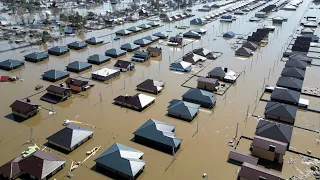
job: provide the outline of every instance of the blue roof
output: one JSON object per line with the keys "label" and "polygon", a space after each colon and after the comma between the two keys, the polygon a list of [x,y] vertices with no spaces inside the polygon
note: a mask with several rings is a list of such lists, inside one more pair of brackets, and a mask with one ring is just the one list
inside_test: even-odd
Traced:
{"label": "blue roof", "polygon": [[67,34],[73,34],[74,33],[74,29],[72,27],[66,26],[64,30],[64,33]]}
{"label": "blue roof", "polygon": [[123,53],[125,53],[127,52],[120,49],[117,49],[113,48],[111,49],[110,49],[105,52],[106,54],[115,55],[119,55]]}
{"label": "blue roof", "polygon": [[231,31],[230,31],[226,33],[222,36],[225,37],[231,37],[235,36],[235,33]]}
{"label": "blue roof", "polygon": [[23,56],[26,58],[37,60],[43,59],[49,57],[48,53],[46,52],[34,52],[30,54]]}
{"label": "blue roof", "polygon": [[137,50],[139,51],[135,51],[134,54],[136,56],[148,56],[148,52],[147,51]]}
{"label": "blue roof", "polygon": [[135,32],[138,31],[143,30],[141,28],[134,26],[127,29],[127,30]]}
{"label": "blue roof", "polygon": [[67,46],[57,46],[53,47],[47,50],[49,51],[61,53],[64,52],[68,52],[69,50]]}
{"label": "blue roof", "polygon": [[89,61],[101,62],[106,61],[111,59],[111,57],[103,55],[102,55],[97,54],[93,55],[89,57],[88,58]]}
{"label": "blue roof", "polygon": [[151,35],[156,36],[161,38],[165,38],[168,37],[168,34],[160,32],[158,32]]}
{"label": "blue roof", "polygon": [[97,163],[105,166],[127,175],[131,177],[134,177],[140,170],[144,168],[146,162],[140,159],[143,155],[144,153],[135,149],[128,147],[118,143],[116,143],[111,146],[98,157],[94,160]]}
{"label": "blue roof", "polygon": [[168,112],[178,113],[179,114],[183,114],[185,116],[189,117],[191,119],[196,115],[199,110],[200,105],[183,101],[181,100],[174,99],[169,102],[171,104],[168,107]]}
{"label": "blue roof", "polygon": [[9,59],[1,62],[0,61],[0,66],[6,67],[11,69],[12,68],[24,65],[24,62],[22,61]]}
{"label": "blue roof", "polygon": [[134,44],[143,45],[149,44],[153,42],[146,39],[138,39],[134,41]]}
{"label": "blue roof", "polygon": [[87,67],[92,67],[92,65],[88,63],[79,61],[76,61],[69,63],[67,67],[68,68],[75,69],[79,70],[89,68]]}
{"label": "blue roof", "polygon": [[41,76],[53,79],[57,79],[65,76],[69,74],[68,72],[64,71],[56,70],[52,69],[52,70],[47,71]]}
{"label": "blue roof", "polygon": [[181,97],[190,99],[195,100],[201,102],[212,104],[214,104],[216,101],[216,99],[212,97],[213,95],[213,93],[206,91],[195,88],[192,88],[190,89]]}
{"label": "blue roof", "polygon": [[140,47],[140,46],[133,43],[128,43],[121,45],[121,47],[119,48],[123,49],[127,49],[125,50],[131,49],[135,49],[139,47]]}
{"label": "blue roof", "polygon": [[182,139],[176,138],[174,133],[175,127],[174,125],[171,125],[161,121],[151,119],[146,122],[133,133],[135,135],[140,136],[165,145],[177,148],[181,143]]}

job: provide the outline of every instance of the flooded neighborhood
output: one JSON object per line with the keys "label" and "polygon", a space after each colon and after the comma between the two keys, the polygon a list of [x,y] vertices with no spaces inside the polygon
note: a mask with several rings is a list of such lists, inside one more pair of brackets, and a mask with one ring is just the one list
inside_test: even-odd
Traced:
{"label": "flooded neighborhood", "polygon": [[253,180],[320,180],[320,43],[320,0],[223,0],[219,1],[181,0],[109,0],[46,1],[28,0],[8,0],[0,2],[0,115],[0,180],[23,179],[95,179],[121,179],[158,180],[162,179]]}

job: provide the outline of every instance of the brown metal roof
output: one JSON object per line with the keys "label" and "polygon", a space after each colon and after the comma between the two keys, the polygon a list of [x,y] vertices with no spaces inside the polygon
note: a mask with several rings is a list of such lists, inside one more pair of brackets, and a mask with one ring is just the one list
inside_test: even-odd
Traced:
{"label": "brown metal roof", "polygon": [[217,79],[213,78],[199,77],[198,77],[197,81],[208,83],[213,84],[215,84],[219,81]]}
{"label": "brown metal roof", "polygon": [[27,113],[39,107],[39,105],[35,105],[24,101],[18,100],[17,100],[12,104],[10,106],[12,109],[20,111],[22,113]]}
{"label": "brown metal roof", "polygon": [[271,170],[256,166],[245,162],[241,167],[240,171],[238,175],[240,177],[250,180],[255,180],[260,178],[258,177],[263,177],[268,180],[285,180],[281,178],[279,173],[272,171]]}
{"label": "brown metal roof", "polygon": [[46,90],[51,92],[59,94],[63,94],[66,90],[69,90],[69,88],[62,87],[54,85],[50,85]]}
{"label": "brown metal roof", "polygon": [[142,107],[142,105],[141,105],[139,97],[138,98],[139,92],[138,94],[131,96],[125,96],[121,95],[115,98],[114,101],[122,102],[123,103],[138,107],[140,110]]}
{"label": "brown metal roof", "polygon": [[19,161],[23,158],[19,157],[17,157],[13,159],[0,167],[0,175],[1,175],[9,179],[13,178],[20,174],[21,172],[20,168],[18,162],[19,164]]}
{"label": "brown metal roof", "polygon": [[137,84],[137,88],[141,88],[154,91],[157,91],[157,86],[155,86],[153,80],[151,79],[146,79],[146,80],[138,85]]}

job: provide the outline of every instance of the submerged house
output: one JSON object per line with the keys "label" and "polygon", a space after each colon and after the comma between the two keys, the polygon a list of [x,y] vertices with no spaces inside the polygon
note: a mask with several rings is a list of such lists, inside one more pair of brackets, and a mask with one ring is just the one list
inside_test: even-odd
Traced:
{"label": "submerged house", "polygon": [[91,87],[92,86],[94,85],[89,85],[89,81],[82,80],[80,79],[72,78],[68,78],[66,81],[66,83],[67,87],[71,89],[73,91],[79,92],[84,91],[85,91]]}
{"label": "submerged house", "polygon": [[270,121],[263,120],[259,120],[259,122],[256,128],[255,135],[258,136],[282,142],[288,144],[288,148],[291,141],[292,134],[293,130],[293,127],[288,125],[283,124]]}
{"label": "submerged house", "polygon": [[290,61],[290,58],[287,62],[286,60],[285,67],[294,67],[304,70],[306,70],[307,64],[308,63],[300,60],[295,59],[291,59]]}
{"label": "submerged house", "polygon": [[265,109],[265,114],[264,112],[265,117],[271,119],[287,123],[294,124],[295,118],[296,118],[297,106],[290,105],[281,103],[279,102],[269,101],[266,106]]}
{"label": "submerged house", "polygon": [[54,69],[44,72],[43,76],[42,74],[42,79],[45,80],[53,82],[55,82],[62,79],[69,77],[69,73],[65,71],[55,70]]}
{"label": "submerged house", "polygon": [[120,30],[115,32],[116,35],[119,36],[127,36],[133,33],[132,32],[132,31],[127,30],[123,29]]}
{"label": "submerged house", "polygon": [[176,137],[175,134],[175,130],[176,126],[160,121],[151,119],[147,121],[134,132],[134,141],[138,143],[143,144],[168,153],[172,154],[177,151],[180,147],[182,140],[182,139]]}
{"label": "submerged house", "polygon": [[101,68],[103,69],[100,69],[96,71],[91,73],[92,79],[96,80],[103,81],[109,80],[120,75],[120,71],[115,69],[105,68]]}
{"label": "submerged house", "polygon": [[25,63],[22,61],[9,59],[1,62],[0,63],[0,69],[2,69],[8,71],[19,68],[20,67],[24,66]]}
{"label": "submerged house", "polygon": [[289,60],[298,60],[303,61],[309,64],[311,64],[311,63],[313,59],[304,54],[297,53],[299,54],[294,54],[290,56],[289,55]]}
{"label": "submerged house", "polygon": [[139,111],[141,111],[143,110],[155,102],[155,98],[144,94],[138,93],[132,96],[124,95],[125,96],[121,95],[119,96],[114,99],[114,103],[117,105],[122,106]]}
{"label": "submerged house", "polygon": [[202,62],[206,60],[206,57],[201,56],[193,53],[189,53],[185,55],[182,57],[182,59],[183,61],[191,63],[193,65],[197,64],[199,61]]}
{"label": "submerged house", "polygon": [[238,174],[238,179],[243,180],[283,180],[285,179],[281,178],[281,174],[266,168],[260,167],[246,162],[244,163],[243,163],[240,170]]}
{"label": "submerged house", "polygon": [[219,84],[218,80],[214,78],[198,77],[197,82],[197,88],[211,91],[212,92],[217,90],[217,86],[219,86]]}
{"label": "submerged house", "polygon": [[250,49],[245,47],[241,47],[235,51],[235,55],[238,56],[243,56],[248,57],[252,55],[253,53],[254,52]]}
{"label": "submerged house", "polygon": [[312,34],[310,35],[314,34],[314,30],[310,28],[305,28],[301,30],[301,34]]}
{"label": "submerged house", "polygon": [[180,71],[183,72],[187,72],[191,71],[192,67],[192,64],[184,61],[177,61],[179,62],[174,62],[170,64],[170,70]]}
{"label": "submerged house", "polygon": [[175,46],[183,45],[183,38],[181,37],[176,36],[174,37],[170,37],[168,42],[167,43],[168,45]]}
{"label": "submerged house", "polygon": [[197,114],[199,110],[200,106],[200,105],[183,101],[181,100],[174,99],[169,102],[171,104],[167,107],[168,115],[191,122]]}
{"label": "submerged house", "polygon": [[120,49],[128,52],[132,52],[137,50],[141,47],[140,46],[133,43],[127,43],[122,45],[121,45]]}
{"label": "submerged house", "polygon": [[126,54],[126,51],[119,49],[112,48],[112,49],[107,50],[105,53],[105,55],[113,58],[117,58]]}
{"label": "submerged house", "polygon": [[147,24],[153,27],[156,27],[160,26],[160,23],[156,22],[157,21],[153,21],[148,23]]}
{"label": "submerged house", "polygon": [[183,37],[189,38],[200,39],[201,37],[202,36],[198,33],[193,31],[189,31],[185,33],[184,32]]}
{"label": "submerged house", "polygon": [[[139,174],[143,172],[146,162],[142,160],[141,160],[144,153],[135,149],[128,147],[118,143],[115,143],[111,146],[99,156],[94,160],[96,164],[97,168],[97,170],[110,172],[117,175],[129,180],[134,180]],[[119,179],[121,178],[116,178]]]}
{"label": "submerged house", "polygon": [[287,147],[287,145],[289,144],[278,141],[263,137],[259,136],[255,136],[253,140],[252,147],[252,155],[257,157],[261,158],[274,162],[282,164],[283,162],[283,156],[285,155]]}
{"label": "submerged house", "polygon": [[148,41],[154,42],[158,41],[160,38],[156,36],[149,35],[149,36],[144,37],[143,39],[150,40]]}
{"label": "submerged house", "polygon": [[39,179],[44,180],[50,178],[64,168],[65,164],[66,161],[63,160],[57,157],[50,153],[44,151],[38,150],[37,151],[33,153],[26,157],[23,157],[19,156],[8,162],[0,167],[0,178],[2,179],[6,179],[11,180],[16,179],[23,175],[23,180],[24,178],[31,179]]}
{"label": "submerged house", "polygon": [[92,65],[88,63],[79,61],[75,61],[70,63],[66,66],[68,72],[69,71],[79,73],[88,69],[91,69],[92,67]]}
{"label": "submerged house", "polygon": [[103,55],[95,54],[93,55],[88,57],[88,60],[87,58],[88,63],[99,65],[104,63],[110,61],[111,57]]}
{"label": "submerged house", "polygon": [[68,98],[72,96],[72,93],[70,88],[68,88],[61,86],[53,85],[51,85],[46,89],[47,91],[48,92],[39,99],[50,103],[56,104],[63,101],[67,100]]}
{"label": "submerged house", "polygon": [[276,87],[273,91],[271,95],[271,100],[277,102],[284,103],[292,105],[298,106],[300,97],[300,92],[292,90],[285,88],[280,88]]}
{"label": "submerged house", "polygon": [[58,46],[48,49],[48,54],[53,55],[60,56],[65,54],[69,52],[69,48],[66,46]]}
{"label": "submerged house", "polygon": [[243,47],[252,50],[250,51],[255,51],[257,49],[258,45],[252,42],[247,41],[241,46]]}
{"label": "submerged house", "polygon": [[205,20],[201,18],[196,18],[190,21],[191,26],[192,25],[202,25],[206,24]]}
{"label": "submerged house", "polygon": [[88,129],[83,128],[79,126],[73,125],[68,125],[68,126],[47,138],[48,144],[62,149],[65,151],[70,152],[74,150],[76,148],[80,146],[87,141],[93,137],[94,132]]}
{"label": "submerged house", "polygon": [[234,83],[236,81],[237,77],[236,73],[233,71],[227,68],[221,67],[216,67],[210,71],[207,76],[207,77],[212,78],[213,78],[226,82]]}
{"label": "submerged house", "polygon": [[69,26],[66,26],[64,29],[64,33],[67,34],[74,34],[75,32],[73,28]]}
{"label": "submerged house", "polygon": [[159,39],[167,39],[168,38],[168,34],[166,33],[158,32],[151,35],[161,38]]}
{"label": "submerged house", "polygon": [[138,27],[145,30],[148,29],[149,29],[153,26],[151,26],[147,24],[141,24],[136,27]]}
{"label": "submerged house", "polygon": [[70,43],[67,45],[69,49],[78,50],[83,49],[87,47],[87,43],[82,41],[76,41],[71,43]]}
{"label": "submerged house", "polygon": [[196,54],[200,56],[207,57],[205,58],[212,59],[213,58],[214,59],[212,55],[212,52],[210,50],[203,48],[197,48],[199,49],[195,49],[192,51],[195,55]]}
{"label": "submerged house", "polygon": [[233,38],[235,35],[235,33],[231,31],[228,32],[224,34],[223,33],[223,37],[228,38]]}
{"label": "submerged house", "polygon": [[135,33],[141,31],[142,29],[138,27],[134,26],[127,29],[127,30]]}
{"label": "submerged house", "polygon": [[182,100],[185,101],[193,103],[198,104],[202,107],[212,109],[216,104],[216,100],[217,99],[213,98],[213,93],[206,91],[195,88],[190,88],[186,93],[182,95]]}
{"label": "submerged house", "polygon": [[149,47],[145,50],[150,54],[151,57],[157,57],[162,55],[162,48],[160,47],[161,48],[155,47]]}
{"label": "submerged house", "polygon": [[285,67],[282,71],[281,76],[284,77],[291,77],[296,78],[302,80],[304,80],[305,74],[305,70],[300,69],[293,67]]}
{"label": "submerged house", "polygon": [[34,63],[39,62],[45,60],[49,58],[49,56],[47,52],[34,52],[30,54],[29,54],[25,56],[24,55],[25,61],[34,62]]}
{"label": "submerged house", "polygon": [[21,117],[26,119],[31,117],[35,115],[39,112],[40,108],[40,105],[36,105],[31,103],[31,102],[19,100],[17,100],[12,104],[10,106],[11,110],[12,108],[12,113],[13,115]]}
{"label": "submerged house", "polygon": [[121,71],[119,72],[124,72],[131,71],[135,68],[134,67],[135,64],[129,61],[122,60],[118,60],[115,64],[114,66],[116,70],[117,69]]}
{"label": "submerged house", "polygon": [[135,51],[133,57],[131,59],[132,61],[143,62],[144,62],[150,59],[151,55],[151,53],[147,51],[141,50],[137,50],[139,51]]}
{"label": "submerged house", "polygon": [[198,28],[191,30],[192,31],[202,35],[203,34],[204,34],[208,31],[206,29]]}
{"label": "submerged house", "polygon": [[133,42],[133,43],[142,47],[144,47],[149,45],[153,42],[146,39],[138,39]]}
{"label": "submerged house", "polygon": [[137,90],[151,93],[156,94],[160,93],[164,87],[164,83],[160,81],[156,81],[151,79],[146,79],[146,80],[136,86],[137,88]]}
{"label": "submerged house", "polygon": [[91,37],[91,38],[85,40],[86,43],[91,45],[95,45],[102,44],[104,41],[100,39],[95,37]]}
{"label": "submerged house", "polygon": [[303,84],[303,80],[291,77],[285,77],[281,76],[278,80],[276,84],[279,87],[287,88],[292,90],[301,92]]}

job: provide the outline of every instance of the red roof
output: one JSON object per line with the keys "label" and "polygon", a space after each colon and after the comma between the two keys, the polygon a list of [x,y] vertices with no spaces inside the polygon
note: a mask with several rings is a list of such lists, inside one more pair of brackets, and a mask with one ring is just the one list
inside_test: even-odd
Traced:
{"label": "red roof", "polygon": [[0,76],[0,82],[5,82],[9,81],[9,78],[11,77],[7,76]]}

